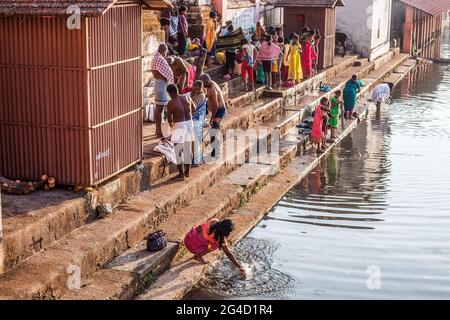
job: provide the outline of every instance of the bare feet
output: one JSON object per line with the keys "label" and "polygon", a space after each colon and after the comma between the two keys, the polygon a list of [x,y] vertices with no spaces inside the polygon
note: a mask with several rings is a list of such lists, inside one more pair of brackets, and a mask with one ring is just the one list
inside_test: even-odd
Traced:
{"label": "bare feet", "polygon": [[208,262],[201,256],[194,256],[194,259],[202,264],[208,264]]}

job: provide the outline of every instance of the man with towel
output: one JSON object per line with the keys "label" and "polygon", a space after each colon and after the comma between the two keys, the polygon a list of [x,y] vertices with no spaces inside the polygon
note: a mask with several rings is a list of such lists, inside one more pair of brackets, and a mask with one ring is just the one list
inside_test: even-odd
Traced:
{"label": "man with towel", "polygon": [[176,163],[178,168],[179,174],[176,179],[179,181],[184,181],[186,177],[189,177],[190,173],[190,168],[192,161],[192,143],[195,139],[194,134],[192,116],[192,112],[195,112],[195,106],[190,97],[180,95],[177,87],[174,83],[167,86],[167,91],[171,99],[168,105],[168,121],[172,128],[171,142],[174,142],[175,149]]}
{"label": "man with towel", "polygon": [[158,51],[154,56],[151,62],[150,68],[152,72],[154,79],[154,90],[156,109],[155,113],[156,131],[156,136],[161,139],[163,136],[161,128],[162,118],[162,113],[164,109],[168,102],[167,91],[166,92],[167,85],[174,82],[174,78],[172,70],[165,58],[166,58],[168,50],[167,46],[164,44],[160,44]]}

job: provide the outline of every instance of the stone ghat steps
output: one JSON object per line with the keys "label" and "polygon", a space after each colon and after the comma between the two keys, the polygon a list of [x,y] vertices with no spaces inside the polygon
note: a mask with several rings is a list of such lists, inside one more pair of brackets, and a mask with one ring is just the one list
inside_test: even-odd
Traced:
{"label": "stone ghat steps", "polygon": [[[165,260],[167,268],[169,264],[173,266],[180,262],[188,253],[182,244],[183,238],[192,226],[200,223],[209,218],[223,218],[230,215],[234,218],[233,212],[250,199],[253,195],[257,191],[269,181],[284,167],[297,156],[304,153],[309,147],[309,138],[299,135],[294,127],[300,120],[303,113],[302,111],[285,111],[274,114],[257,125],[259,129],[268,128],[277,128],[284,138],[279,142],[280,157],[268,159],[262,156],[257,159],[256,163],[248,163],[233,171],[225,178],[213,186],[197,199],[192,202],[186,207],[173,214],[168,220],[160,224],[158,228],[165,230],[169,241],[180,244],[177,248],[177,252],[171,261]],[[116,279],[123,279],[120,286],[102,286],[103,296],[112,299],[130,296],[121,291],[129,292],[132,287],[138,294],[145,286],[144,278],[149,277],[153,280],[164,267],[158,264],[159,270],[155,271],[149,267],[143,267],[156,264],[151,256],[145,253],[142,242],[139,246],[143,256],[149,257],[138,262],[130,261],[120,269]],[[70,291],[61,298],[65,299],[83,299],[90,297],[91,287],[97,288],[101,284],[107,282],[102,277],[94,274],[93,278],[87,280],[87,285],[80,290]],[[115,260],[124,260],[124,257],[131,255],[137,251],[133,247],[114,260],[111,264],[115,265]],[[375,84],[365,86],[359,95],[360,97],[370,90]],[[146,270],[145,274],[141,273],[137,276],[136,265]],[[130,277],[123,277],[122,272],[126,270],[130,273]],[[196,262],[192,260],[190,264],[195,266]],[[110,277],[112,273],[108,273],[106,277]]]}
{"label": "stone ghat steps", "polygon": [[[122,174],[92,194],[86,194],[87,200],[81,198],[65,201],[59,206],[52,207],[50,213],[46,210],[40,210],[28,215],[21,215],[12,219],[4,220],[4,235],[6,262],[8,269],[12,269],[25,259],[39,252],[77,228],[84,226],[96,203],[110,203],[115,207],[124,201],[147,189],[154,190],[174,177],[173,170],[165,166],[161,157],[153,157],[144,161],[142,171],[134,170]],[[287,111],[291,109],[285,105],[292,104],[294,99],[282,101],[283,98],[261,97],[265,88],[261,87],[254,92],[246,93],[232,93],[229,99],[229,113],[222,126],[224,130],[231,128],[247,129],[252,126],[258,125],[279,113],[284,105]],[[301,104],[300,108],[293,109],[302,113],[299,114],[300,119],[304,116],[306,105],[315,105],[320,99],[320,92],[310,94],[298,99],[296,104]],[[336,68],[326,71],[332,74],[352,64],[356,61],[356,56],[351,56],[338,62]],[[217,177],[221,178],[228,171],[216,171]],[[280,126],[281,131],[286,132]]]}
{"label": "stone ghat steps", "polygon": [[[241,206],[235,210],[231,211],[229,216],[234,222],[236,227],[229,239],[230,243],[234,244],[244,237],[279,200],[284,196],[285,192],[299,183],[315,166],[325,154],[318,156],[313,152],[308,152],[311,147],[306,137],[300,139],[296,129],[291,129],[281,143],[281,155],[289,160],[283,164],[278,174],[270,176],[265,185],[254,194]],[[173,240],[180,242],[179,252],[171,265],[170,269],[165,272],[143,293],[137,296],[137,300],[171,300],[182,299],[200,279],[209,266],[202,265],[192,260],[190,255],[181,243],[183,235],[190,229],[191,225],[202,223],[201,217],[187,213],[181,220],[184,226],[182,230],[178,230],[173,236]],[[333,143],[329,145],[328,150],[334,146],[356,126],[359,120],[348,120],[344,129],[338,129],[338,139]],[[222,256],[222,252],[215,252],[204,257],[211,264]],[[369,111],[367,106],[359,106],[358,110],[362,115]],[[303,156],[298,157],[299,153]]]}
{"label": "stone ghat steps", "polygon": [[[232,235],[231,240],[236,241],[245,236],[260,219],[283,195],[287,185],[293,186],[302,179],[317,162],[319,158],[310,154],[304,154],[309,148],[308,137],[299,135],[296,128],[290,128],[283,134],[284,138],[280,141],[280,156],[274,164],[274,159],[258,158],[257,163],[248,163],[232,172],[224,179],[215,185],[202,196],[174,215],[160,226],[163,230],[167,230],[167,236],[170,241],[178,243],[177,252],[173,257],[171,262],[166,260],[167,266],[171,264],[171,269],[163,274],[144,294],[139,295],[139,299],[178,299],[183,297],[188,291],[200,278],[205,267],[190,259],[187,250],[182,244],[184,235],[188,232],[193,225],[197,225],[210,218],[223,218],[228,216],[232,217],[237,226],[236,232]],[[128,278],[118,274],[117,279],[122,279],[120,287],[116,285],[103,288],[103,294],[110,298],[127,296],[130,287],[134,286],[137,295],[145,289],[144,285],[138,286]],[[269,126],[274,123],[283,124],[294,118],[298,122],[298,112],[288,111],[273,116],[265,121],[264,125]],[[358,95],[360,102],[356,109],[362,116],[369,108],[365,97],[379,81],[375,81],[363,87]],[[98,279],[76,293],[72,292],[62,298],[73,298],[84,299],[91,290],[90,286],[98,287],[97,282],[104,283]],[[346,128],[335,144],[355,126],[358,121],[347,121]],[[149,275],[153,281],[160,271],[154,272],[147,267],[148,274],[139,276],[140,281]],[[132,274],[137,274],[132,267],[136,264],[130,261],[130,267],[126,270]],[[141,261],[143,265],[156,265],[149,257],[145,262]],[[280,169],[288,166],[286,170],[279,175]],[[126,251],[118,260],[130,254]],[[294,165],[288,165],[292,160]],[[133,253],[135,249],[128,250]],[[300,154],[304,155],[298,158]]]}
{"label": "stone ghat steps", "polygon": [[[65,291],[67,281],[70,277],[69,268],[80,270],[83,278],[87,278],[95,272],[97,268],[141,241],[152,230],[157,229],[160,224],[178,211],[185,207],[213,186],[222,178],[232,171],[240,167],[243,162],[235,161],[248,159],[251,149],[257,148],[253,142],[246,145],[236,144],[233,139],[224,141],[224,148],[228,151],[228,144],[234,144],[233,152],[225,155],[223,164],[204,165],[193,169],[189,181],[175,183],[171,181],[167,181],[137,195],[105,218],[79,228],[24,261],[14,269],[0,276],[0,297],[11,298],[41,299],[51,297],[59,298]],[[246,110],[239,110],[242,118],[248,118],[257,123],[267,115],[281,110],[280,99],[268,99],[249,106]],[[258,137],[270,144],[272,133],[265,128]],[[230,125],[241,129],[243,124],[239,121],[232,121],[234,116],[230,116]],[[285,126],[293,124],[287,122]]]}
{"label": "stone ghat steps", "polygon": [[[146,244],[142,243],[127,251],[106,265],[87,280],[85,285],[80,290],[70,290],[60,298],[65,299],[92,299],[91,291],[97,292],[100,287],[102,292],[97,298],[104,299],[126,299],[130,297],[130,293],[133,289],[137,295],[146,288],[147,280],[153,281],[167,266],[179,263],[189,253],[182,244],[184,236],[193,225],[202,224],[206,219],[217,218],[222,219],[230,215],[233,216],[233,211],[238,209],[263,187],[274,176],[297,155],[298,145],[304,142],[297,140],[297,143],[283,144],[280,149],[280,156],[265,156],[255,157],[255,163],[247,163],[232,172],[222,180],[218,182],[186,207],[173,214],[168,220],[160,224],[158,228],[165,230],[168,241],[172,244],[177,243],[176,253],[170,252],[170,258],[164,260],[165,268],[161,263],[155,262],[154,254],[150,254],[144,250]],[[106,285],[111,277],[115,279],[114,283]],[[133,255],[138,257],[132,260],[125,258]],[[116,277],[111,267],[117,272]],[[192,261],[193,266],[199,262]],[[124,272],[128,272],[128,276],[124,276]],[[160,267],[157,271],[155,266]]]}
{"label": "stone ghat steps", "polygon": [[[49,250],[45,250],[50,243],[60,239],[48,234],[49,242],[40,248],[42,255],[38,255],[27,260],[17,269],[0,277],[0,297],[13,297],[22,296],[30,298],[42,298],[48,294],[56,296],[61,294],[59,287],[65,280],[68,265],[55,263],[49,264],[50,280],[44,277],[37,282],[30,281],[29,274],[33,274],[37,270],[42,270],[41,266],[45,266],[48,259],[58,261],[66,260],[87,265],[84,269],[88,274],[110,259],[134,244],[137,229],[141,230],[138,238],[142,239],[148,231],[155,227],[166,216],[189,203],[196,196],[222,178],[237,167],[227,165],[208,169],[206,173],[202,167],[195,171],[197,175],[194,183],[187,184],[192,187],[178,189],[176,195],[170,196],[168,176],[161,180],[159,176],[153,180],[161,182],[153,185],[151,190],[142,193],[132,200],[146,202],[152,207],[140,216],[136,213],[126,212],[126,205],[121,206],[108,218],[89,225],[83,226],[80,230],[76,230],[65,239],[71,239],[77,244],[72,251],[73,255],[65,251],[72,246],[61,241]],[[237,97],[236,108],[230,109],[230,114],[223,127],[234,128],[247,128],[268,120],[280,111],[284,100],[265,97],[242,107],[239,102],[241,98]],[[59,224],[72,224],[72,217],[61,215],[24,217],[23,226],[16,239],[25,243],[33,243],[37,236],[46,235],[47,230],[54,226],[59,229]],[[133,175],[142,173],[131,172],[124,174],[116,180],[118,183],[109,185],[111,197],[114,198],[114,193],[123,194],[123,189],[140,190],[139,186],[144,178],[133,180]],[[106,244],[95,248],[88,246],[85,253],[80,246],[84,246],[86,239],[90,239],[93,245],[97,242]],[[137,226],[141,223],[128,223],[130,219],[140,219],[139,221],[147,224],[143,231]],[[95,230],[99,225],[104,232],[99,237],[95,236]],[[144,162],[144,170],[148,170],[146,174],[151,179],[152,168],[146,168]],[[281,126],[281,131],[287,132],[288,127]],[[59,283],[53,286],[53,281]],[[73,226],[74,230],[80,226]],[[167,201],[158,201],[163,198]],[[21,269],[25,270],[21,275]]]}
{"label": "stone ghat steps", "polygon": [[[40,210],[27,215],[22,215],[4,220],[4,227],[5,261],[8,270],[12,269],[25,259],[39,252],[72,231],[85,225],[89,216],[92,215],[84,198],[64,201],[61,205],[53,207],[49,210]],[[110,203],[115,207],[123,203],[123,198],[130,199],[133,195],[132,189],[136,193],[146,189],[141,186],[146,178],[151,190],[157,189],[159,185],[164,184],[175,176],[173,166],[164,167],[164,163],[161,157],[154,157],[144,161],[144,172],[128,172],[123,174],[118,178],[96,192],[96,203]],[[232,128],[246,129],[270,117],[282,109],[282,100],[274,98],[264,98],[257,100],[252,97],[240,97],[236,98],[242,105],[238,108],[230,108],[229,113],[222,125],[223,131]],[[248,101],[244,106],[244,101]]]}

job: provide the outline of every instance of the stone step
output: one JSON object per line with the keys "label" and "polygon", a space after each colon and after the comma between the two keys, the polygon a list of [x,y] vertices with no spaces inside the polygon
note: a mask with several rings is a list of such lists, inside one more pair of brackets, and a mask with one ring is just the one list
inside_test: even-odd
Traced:
{"label": "stone step", "polygon": [[[258,158],[256,163],[247,163],[232,172],[220,182],[216,184],[188,206],[178,212],[158,227],[165,231],[168,241],[180,244],[176,255],[170,252],[171,265],[175,264],[189,253],[182,244],[185,235],[193,225],[199,225],[208,219],[215,218],[223,219],[229,215],[233,210],[237,209],[266,184],[269,178],[279,172],[280,163],[286,164],[296,155],[295,147],[292,143],[289,147],[285,146],[280,156],[272,157],[269,162],[265,157]],[[105,272],[101,269],[85,281],[88,283],[78,290],[69,290],[61,299],[83,299],[90,296],[91,288],[102,287],[101,299],[129,299],[131,287],[139,295],[138,286],[135,279],[141,280],[150,275],[152,280],[155,276],[154,269],[146,266],[157,264],[151,260],[141,258],[150,255],[143,249],[146,243],[141,243],[138,248],[129,250],[105,265],[104,269],[114,269],[118,274],[115,279],[121,278],[121,282],[117,282],[109,286],[100,286],[108,281],[102,277]],[[112,278],[112,270],[105,275],[105,277]],[[130,273],[129,277],[122,276],[124,271]],[[163,265],[167,266],[168,258]],[[119,292],[121,287],[125,292]]]}
{"label": "stone step", "polygon": [[[32,256],[72,231],[85,225],[93,214],[86,203],[95,201],[88,199],[94,194],[86,194],[87,199],[67,191],[61,192],[61,196],[57,197],[59,202],[28,215],[22,214],[7,219],[3,222],[6,265],[8,270],[13,268],[26,258]],[[254,103],[249,103],[255,100],[254,97],[250,98],[240,97],[237,101],[246,101],[247,105],[243,105],[237,109],[231,108],[227,117],[222,124],[223,131],[229,128],[248,128],[253,124],[272,115],[282,108],[282,100],[270,99],[263,99]],[[121,195],[125,195],[134,189],[139,191],[142,180],[133,180],[138,173],[124,173],[125,179],[118,178],[96,192],[96,203],[112,203],[118,203]],[[154,157],[146,161],[146,169],[151,184],[150,191],[174,177],[175,165],[170,165],[166,167],[161,157]],[[42,197],[39,193],[31,196]]]}
{"label": "stone step", "polygon": [[[229,239],[229,243],[234,243],[246,235],[253,227],[270,209],[284,194],[286,190],[294,186],[311,171],[324,155],[317,156],[313,153],[304,154],[309,148],[308,137],[298,134],[296,128],[292,128],[284,137],[280,143],[280,154],[305,155],[295,159],[291,157],[292,162],[283,170],[281,174],[274,176],[262,190],[252,197],[249,202],[233,212],[232,218],[237,227]],[[199,280],[207,267],[200,265],[188,265],[188,259],[173,266],[161,276],[156,281],[147,291],[138,297],[139,300],[165,299],[181,299]],[[364,86],[358,96],[359,101],[356,106],[356,110],[361,117],[367,117],[370,108],[370,104],[366,96],[373,88],[378,81],[374,81]],[[360,119],[355,120],[347,120],[343,128],[338,128],[338,139],[329,145],[328,149],[330,149],[345,137],[359,123]],[[215,262],[222,254],[218,252],[207,256],[207,260],[211,263]],[[166,290],[171,287],[173,290]]]}
{"label": "stone step", "polygon": [[[225,153],[223,164],[206,165],[193,169],[189,180],[178,184],[175,190],[172,181],[167,181],[149,191],[144,191],[120,207],[107,217],[76,229],[64,238],[52,244],[44,251],[40,252],[23,262],[15,269],[0,276],[0,296],[10,296],[12,290],[14,296],[22,298],[39,298],[54,297],[59,298],[66,289],[66,282],[69,276],[67,270],[73,266],[81,270],[83,277],[88,277],[93,274],[98,266],[103,264],[142,240],[149,231],[157,229],[162,222],[190,203],[211,187],[226,174],[239,167],[242,163],[235,160],[248,159],[250,149],[255,148],[254,144],[235,145],[235,141],[224,140],[224,150],[228,150],[227,146],[230,142],[233,146],[231,154]],[[280,109],[280,100],[276,100],[267,106],[251,106],[248,112],[253,113],[255,107],[271,112],[275,109]],[[270,139],[272,133],[265,128],[258,138],[265,140]],[[32,279],[31,274],[40,274],[40,278]]]}
{"label": "stone step", "polygon": [[[44,251],[26,260],[17,269],[0,276],[0,296],[6,298],[23,297],[32,298],[59,297],[64,292],[69,268],[73,266],[82,266],[83,277],[88,277],[96,270],[97,266],[102,265],[128,248],[139,242],[148,232],[156,228],[159,223],[176,212],[178,208],[183,208],[222,177],[238,167],[230,164],[230,160],[237,155],[233,155],[227,158],[226,165],[203,166],[192,171],[191,181],[181,184],[174,194],[173,184],[169,181],[163,183],[152,190],[143,192],[106,218],[74,231],[65,238],[55,243]],[[256,119],[263,118],[281,107],[282,99],[275,99],[265,98],[267,107],[262,103],[257,103],[235,110],[236,114],[229,114],[228,125],[239,127],[242,123],[250,127],[250,123]],[[282,147],[292,151],[296,141],[287,141]],[[246,153],[247,148],[240,149],[240,153]],[[236,115],[241,112],[240,118]],[[368,83],[370,79],[364,79]],[[260,113],[253,117],[251,115]]]}
{"label": "stone step", "polygon": [[[109,203],[114,207],[125,199],[131,197],[142,189],[143,179],[147,176],[145,184],[150,185],[150,188],[157,188],[159,184],[165,183],[168,179],[173,178],[174,166],[166,167],[161,157],[153,157],[144,161],[143,174],[138,171],[127,172],[119,176],[91,194],[86,194],[86,199],[79,197],[75,200],[69,200],[44,210],[35,212],[31,215],[21,215],[16,218],[6,219],[4,223],[6,255],[6,264],[10,270],[24,259],[38,252],[62,237],[85,224],[98,203]],[[255,93],[247,93],[233,92],[228,96],[229,113],[222,126],[224,130],[228,128],[249,128],[252,124],[266,120],[274,115],[282,106],[283,100],[276,101],[271,98],[256,99],[262,96],[264,88],[259,86]],[[356,57],[350,57],[345,60],[347,65],[352,64]],[[240,81],[239,77],[234,81]]]}
{"label": "stone step", "polygon": [[69,290],[59,299],[64,300],[127,300],[132,299],[139,290],[143,290],[150,282],[167,268],[175,254],[177,250],[178,244],[171,242],[163,249],[157,252],[150,252],[146,250],[146,242],[142,242],[106,264],[103,268],[98,270],[77,289]]}

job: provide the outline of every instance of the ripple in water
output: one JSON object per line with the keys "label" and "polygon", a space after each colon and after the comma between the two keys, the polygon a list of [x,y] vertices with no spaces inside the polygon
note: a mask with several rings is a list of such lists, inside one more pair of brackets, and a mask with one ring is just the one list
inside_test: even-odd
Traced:
{"label": "ripple in water", "polygon": [[238,260],[241,261],[249,272],[245,280],[238,272],[232,263],[225,257],[213,266],[209,270],[200,282],[198,286],[201,290],[209,292],[211,294],[226,298],[231,297],[250,297],[257,296],[261,298],[281,298],[293,289],[294,283],[294,279],[290,276],[277,270],[272,268],[273,258],[275,253],[279,247],[279,244],[266,240],[250,238],[245,238],[237,245],[233,251]]}

